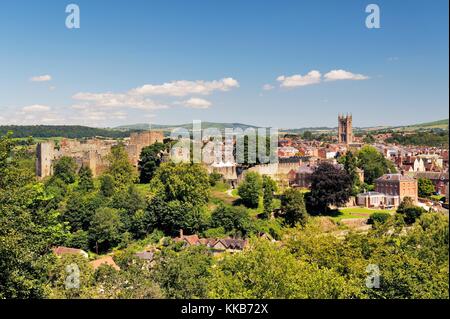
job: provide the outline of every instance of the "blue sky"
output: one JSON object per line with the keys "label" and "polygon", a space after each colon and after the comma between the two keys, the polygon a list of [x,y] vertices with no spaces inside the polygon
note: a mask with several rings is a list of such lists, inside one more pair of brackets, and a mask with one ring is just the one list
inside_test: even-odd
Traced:
{"label": "blue sky", "polygon": [[[284,128],[319,126],[335,126],[338,112],[352,112],[355,126],[400,125],[448,118],[448,56],[448,0],[396,1],[323,0],[317,1],[222,0],[76,1],[81,10],[81,29],[67,30],[65,7],[72,2],[59,0],[35,1],[5,0],[0,5],[0,124],[81,124],[97,126],[110,126],[147,122],[163,124],[179,124],[194,120],[243,123]],[[381,13],[381,29],[367,29],[365,7],[370,3],[378,3]]]}

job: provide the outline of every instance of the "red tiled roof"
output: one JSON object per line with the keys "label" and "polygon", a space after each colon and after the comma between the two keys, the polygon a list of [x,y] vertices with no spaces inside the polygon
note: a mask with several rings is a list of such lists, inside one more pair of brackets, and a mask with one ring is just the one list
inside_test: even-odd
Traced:
{"label": "red tiled roof", "polygon": [[111,256],[105,256],[90,262],[91,266],[95,269],[99,268],[102,265],[108,265],[112,267],[117,270],[120,270],[120,267],[116,264]]}

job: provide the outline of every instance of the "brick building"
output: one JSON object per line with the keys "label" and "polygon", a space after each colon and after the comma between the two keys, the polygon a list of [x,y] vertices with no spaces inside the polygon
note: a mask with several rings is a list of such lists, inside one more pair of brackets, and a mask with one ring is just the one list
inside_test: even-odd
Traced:
{"label": "brick building", "polygon": [[399,196],[400,202],[406,197],[411,197],[417,203],[418,197],[418,187],[417,180],[411,177],[407,176],[403,174],[386,174],[375,180],[375,191],[389,196]]}

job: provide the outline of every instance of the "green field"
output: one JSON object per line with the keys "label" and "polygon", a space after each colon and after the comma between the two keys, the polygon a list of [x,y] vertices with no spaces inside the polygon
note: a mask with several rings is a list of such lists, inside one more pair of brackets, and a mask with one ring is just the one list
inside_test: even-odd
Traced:
{"label": "green field", "polygon": [[331,217],[334,221],[339,221],[343,219],[368,218],[370,217],[370,215],[376,212],[394,213],[396,209],[387,210],[377,209],[373,209],[362,207],[351,207],[347,208],[341,208],[338,210],[334,210],[330,213],[322,216],[327,216]]}

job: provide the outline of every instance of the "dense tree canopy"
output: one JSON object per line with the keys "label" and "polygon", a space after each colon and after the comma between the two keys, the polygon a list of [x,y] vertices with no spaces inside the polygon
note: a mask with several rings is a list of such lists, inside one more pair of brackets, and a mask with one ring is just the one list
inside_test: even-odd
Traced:
{"label": "dense tree canopy", "polygon": [[161,163],[162,159],[162,151],[166,150],[167,146],[162,143],[156,143],[144,148],[143,148],[141,152],[140,157],[138,164],[139,172],[139,177],[140,183],[148,183],[153,177],[156,170]]}
{"label": "dense tree canopy", "polygon": [[238,188],[238,193],[244,205],[250,208],[254,208],[258,207],[259,202],[259,198],[262,193],[263,182],[261,177],[258,173],[254,172],[248,172],[245,176],[244,180],[241,183]]}
{"label": "dense tree canopy", "polygon": [[300,190],[289,188],[283,194],[281,202],[281,210],[284,218],[287,225],[291,226],[295,226],[297,224],[305,225],[308,216],[304,198],[304,194]]}
{"label": "dense tree canopy", "polygon": [[137,175],[135,170],[128,159],[128,155],[123,145],[120,144],[111,148],[111,152],[108,156],[109,165],[108,170],[108,174],[111,175],[114,181],[114,186],[117,188],[126,188],[137,180]]}
{"label": "dense tree canopy", "polygon": [[169,162],[167,163],[163,163],[156,172],[151,184],[152,189],[154,189],[157,196],[168,202],[176,200],[182,203],[187,203],[193,205],[203,205],[208,202],[210,190],[209,177],[207,172],[201,165],[197,164],[182,163],[176,164]]}
{"label": "dense tree canopy", "polygon": [[426,178],[419,178],[418,181],[418,193],[419,197],[421,197],[425,198],[430,196],[434,194],[435,190],[434,186],[431,180]]}
{"label": "dense tree canopy", "polygon": [[328,209],[330,205],[340,206],[344,204],[348,201],[352,191],[352,179],[346,171],[335,165],[322,161],[314,171],[311,177],[311,191],[309,195],[309,199],[312,207],[320,211]]}
{"label": "dense tree canopy", "polygon": [[364,170],[364,178],[365,182],[369,184],[373,184],[376,179],[384,174],[389,173],[395,173],[396,171],[394,164],[383,156],[375,147],[369,145],[365,145],[357,154],[357,159],[358,167]]}
{"label": "dense tree canopy", "polygon": [[64,156],[59,159],[54,166],[54,172],[53,177],[61,179],[64,183],[71,184],[75,182],[77,177],[77,165],[74,159],[70,157]]}

